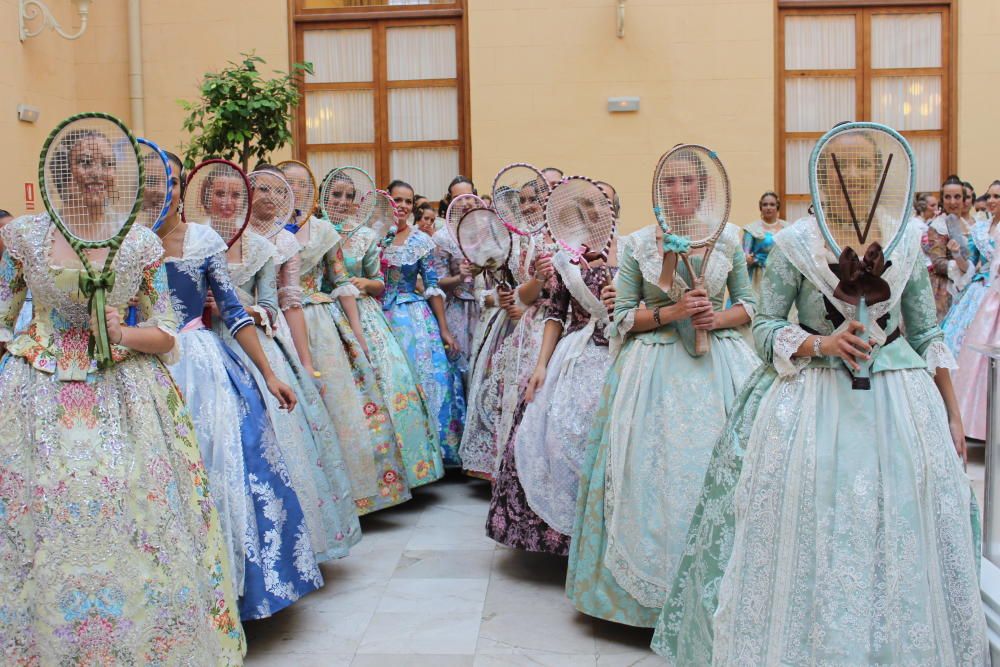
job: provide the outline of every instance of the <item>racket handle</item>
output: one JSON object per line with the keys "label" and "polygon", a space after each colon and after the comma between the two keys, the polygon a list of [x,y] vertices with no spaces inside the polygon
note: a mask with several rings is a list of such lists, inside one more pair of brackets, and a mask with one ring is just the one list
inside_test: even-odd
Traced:
{"label": "racket handle", "polygon": [[203,312],[202,319],[205,328],[211,328],[212,324],[211,315],[212,315],[210,307],[206,307]]}
{"label": "racket handle", "polygon": [[[695,329],[695,335],[694,352],[696,356],[703,356],[709,352],[710,346],[709,332],[705,330],[701,330]],[[693,279],[694,289],[704,289],[704,282],[702,278]]]}
{"label": "racket handle", "polygon": [[128,309],[126,320],[126,325],[134,328],[137,324],[137,307],[131,304]]}
{"label": "racket handle", "polygon": [[[852,384],[852,390],[871,390],[870,376],[871,360],[861,360],[858,363],[861,369],[856,372],[849,368],[853,373]],[[867,340],[869,328],[871,323],[869,309],[865,297],[861,297],[859,301],[857,313],[857,321],[865,328],[857,334],[863,340]]]}

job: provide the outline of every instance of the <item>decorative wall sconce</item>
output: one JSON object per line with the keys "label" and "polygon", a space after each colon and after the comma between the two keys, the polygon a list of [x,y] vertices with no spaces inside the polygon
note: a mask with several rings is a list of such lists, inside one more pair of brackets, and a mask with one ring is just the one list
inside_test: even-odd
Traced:
{"label": "decorative wall sconce", "polygon": [[626,0],[617,0],[617,28],[616,33],[618,38],[624,38],[625,34],[625,6]]}
{"label": "decorative wall sconce", "polygon": [[[87,28],[89,9],[92,0],[74,0],[81,22],[80,27],[76,33],[72,34],[67,33],[55,18],[47,5],[41,0],[19,0],[19,26],[20,42],[39,35],[48,27],[67,40],[75,40],[82,36]],[[28,23],[40,19],[41,23],[35,30],[29,29]]]}

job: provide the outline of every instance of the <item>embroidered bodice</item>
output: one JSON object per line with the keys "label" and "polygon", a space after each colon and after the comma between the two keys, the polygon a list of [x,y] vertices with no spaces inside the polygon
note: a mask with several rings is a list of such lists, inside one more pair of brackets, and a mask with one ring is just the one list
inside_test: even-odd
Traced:
{"label": "embroidered bodice", "polygon": [[240,240],[242,257],[240,262],[230,262],[228,266],[232,280],[237,290],[237,294],[245,309],[259,313],[265,323],[273,323],[277,317],[278,311],[277,275],[275,261],[278,255],[277,250],[268,240],[253,232],[246,230]]}
{"label": "embroidered bodice", "polygon": [[985,281],[988,286],[990,282],[990,268],[994,255],[996,244],[995,240],[991,234],[991,220],[975,222],[970,231],[968,241],[969,256],[968,260],[976,269],[971,281]]}
{"label": "embroidered bodice", "polygon": [[383,282],[380,265],[381,259],[381,249],[377,241],[375,232],[367,227],[360,227],[349,236],[343,235],[342,251],[345,268],[349,277],[358,277]]}
{"label": "embroidered bodice", "polygon": [[[564,280],[559,279],[557,285],[545,303],[545,320],[551,319],[564,324],[566,333],[572,333],[583,329],[591,322],[592,314],[571,292]],[[580,275],[583,283],[590,293],[600,302],[600,294],[604,286],[612,282],[617,271],[615,267],[603,266],[581,268]],[[596,327],[592,336],[593,343],[607,347],[608,341],[602,327]]]}
{"label": "embroidered bodice", "polygon": [[[391,245],[383,251],[383,262],[386,267],[386,289],[383,298],[383,309],[387,310],[398,304],[417,302],[434,295],[444,296],[438,285],[438,276],[428,256],[436,247],[431,237],[414,228],[406,240],[401,245]],[[423,280],[424,294],[417,293],[417,278]]]}
{"label": "embroidered bodice", "polygon": [[180,321],[186,324],[202,317],[208,290],[211,289],[223,320],[230,332],[235,335],[238,330],[253,323],[239,299],[228,269],[226,257],[227,246],[220,236],[208,226],[199,224],[187,224],[183,246],[183,258],[167,258],[166,263],[168,279],[175,309]]}
{"label": "embroidered bodice", "polygon": [[[96,371],[96,363],[89,357],[90,315],[89,299],[80,291],[79,282],[83,267],[53,267],[50,256],[54,234],[59,233],[46,214],[22,217],[8,224],[2,231],[6,251],[0,261],[0,342],[7,343],[7,350],[11,355],[25,358],[38,370],[54,374],[61,380],[85,380],[88,374]],[[141,327],[154,326],[174,336],[177,331],[177,318],[171,303],[167,282],[167,275],[161,264],[162,246],[155,234],[145,227],[137,225],[130,230],[114,260],[116,280],[106,299],[108,304],[119,309],[123,318],[130,299],[137,296]],[[33,316],[27,328],[15,335],[14,328],[29,287],[33,296]],[[138,354],[124,347],[112,346],[113,357],[118,362]],[[168,363],[174,360],[175,348],[160,357]]]}
{"label": "embroidered bodice", "polygon": [[307,305],[332,302],[331,292],[350,283],[344,261],[344,255],[342,249],[341,237],[332,224],[324,221],[310,221],[308,228],[308,236],[299,255],[301,259],[301,272],[299,278],[302,294],[302,304]]}

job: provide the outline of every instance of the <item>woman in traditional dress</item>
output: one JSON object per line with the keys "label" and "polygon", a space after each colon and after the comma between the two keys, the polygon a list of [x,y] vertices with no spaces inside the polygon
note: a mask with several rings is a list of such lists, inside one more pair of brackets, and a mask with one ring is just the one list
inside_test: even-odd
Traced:
{"label": "woman in traditional dress", "polygon": [[[837,262],[815,220],[803,220],[778,234],[763,282],[763,299],[753,325],[758,352],[768,363],[746,388],[716,448],[683,563],[661,617],[653,647],[675,664],[987,665],[988,647],[979,589],[972,493],[962,469],[964,435],[948,369],[955,365],[936,322],[934,301],[916,226],[883,259],[873,245],[864,252],[877,272],[864,275],[885,299],[873,299],[870,314],[885,336],[883,345],[874,349],[857,335],[863,329],[839,295],[855,292],[856,284],[840,280],[828,267]],[[832,171],[830,153],[839,153],[856,208],[866,209],[882,173],[883,151],[863,136],[847,134],[832,138],[817,162],[821,196],[832,201],[842,196],[836,179],[821,176]],[[858,391],[844,363],[854,368],[871,360],[870,391]],[[828,227],[853,224],[837,214],[847,207],[834,205],[826,214]],[[797,306],[800,325],[786,320],[793,303]]]}
{"label": "woman in traditional dress", "polygon": [[504,450],[497,470],[487,522],[487,534],[498,542],[516,548],[564,555],[568,553],[575,515],[579,477],[593,416],[597,410],[610,359],[605,329],[609,323],[608,310],[599,300],[601,289],[612,281],[614,273],[597,253],[587,257],[585,268],[572,264],[564,251],[552,258],[556,269],[556,290],[545,300],[543,338],[537,361],[529,380],[522,403],[517,407],[524,415],[515,421],[514,431]]}
{"label": "woman in traditional dress", "polygon": [[402,472],[398,439],[384,398],[378,387],[375,373],[369,361],[370,352],[363,334],[357,299],[360,291],[348,281],[341,247],[342,239],[331,222],[313,217],[300,226],[294,237],[302,246],[295,261],[301,263],[300,278],[296,291],[300,294],[308,336],[308,353],[321,383],[324,402],[337,431],[350,476],[357,510],[361,514],[392,506],[409,499],[409,488]]}
{"label": "woman in traditional dress", "polygon": [[[319,561],[346,556],[361,534],[349,479],[337,435],[313,378],[306,371],[298,358],[282,308],[293,307],[295,290],[285,291],[279,298],[276,261],[279,254],[275,246],[257,232],[272,236],[283,221],[274,222],[277,214],[276,192],[263,192],[256,180],[250,225],[227,253],[228,268],[239,299],[254,321],[256,333],[270,365],[281,380],[293,388],[298,399],[298,410],[286,411],[269,395],[265,397],[290,479],[302,503],[314,550]],[[246,355],[230,336],[228,330],[216,319],[216,329],[231,348],[248,364]],[[282,266],[284,283],[297,288],[299,280],[294,264],[286,263]],[[264,381],[256,367],[248,365],[258,385],[264,387]]]}
{"label": "woman in traditional dress", "polygon": [[743,227],[743,247],[747,263],[752,285],[759,298],[761,280],[765,269],[768,255],[773,246],[773,238],[776,233],[785,227],[788,223],[778,217],[780,209],[780,200],[777,194],[771,191],[767,191],[759,198],[758,205],[761,218]]}
{"label": "woman in traditional dress", "polygon": [[956,266],[967,282],[942,324],[946,344],[954,355],[959,355],[969,326],[975,317],[991,283],[990,269],[996,246],[996,224],[1000,215],[1000,210],[994,216],[992,209],[997,206],[991,200],[1000,199],[1000,181],[994,181],[987,194],[987,201],[992,219],[974,222],[969,232],[967,257],[959,253],[955,258]]}
{"label": "woman in traditional dress", "polygon": [[[457,349],[457,342],[449,329],[445,316],[444,293],[438,286],[438,277],[426,258],[436,248],[432,239],[412,225],[411,217],[414,191],[410,185],[401,181],[390,183],[388,192],[397,206],[398,230],[391,243],[383,251],[385,286],[382,308],[396,337],[407,356],[427,399],[429,412],[436,421],[444,466],[460,466],[459,447],[465,415],[464,391],[460,371],[448,360],[447,351]],[[423,282],[423,294],[417,292],[417,278]]]}
{"label": "woman in traditional dress", "polygon": [[[107,326],[114,364],[101,371],[87,351],[93,326],[89,300],[80,290],[82,263],[46,214],[17,219],[2,230],[6,251],[0,260],[0,425],[0,507],[4,529],[0,541],[0,638],[5,664],[32,665],[83,664],[241,664],[245,645],[239,621],[230,563],[191,418],[164,363],[177,360],[177,320],[170,301],[160,242],[149,229],[135,224],[114,259],[115,283],[108,291]],[[66,147],[71,177],[64,186],[82,191],[95,166],[115,160],[112,143],[92,134]],[[18,335],[13,328],[29,287],[36,298],[30,325]],[[103,219],[108,205],[105,192],[87,193],[87,219]],[[139,327],[123,327],[123,313],[134,296],[143,321]],[[87,251],[96,266],[103,265],[106,250]]]}
{"label": "woman in traditional dress", "polygon": [[994,181],[987,192],[989,211],[993,217],[991,221],[978,223],[973,227],[972,240],[977,248],[981,247],[992,255],[988,265],[978,272],[976,277],[983,276],[982,281],[969,286],[964,297],[957,304],[945,330],[946,340],[949,332],[959,325],[967,310],[963,306],[967,300],[978,299],[978,305],[962,340],[958,360],[958,368],[953,371],[956,392],[966,436],[985,441],[988,416],[986,398],[990,360],[972,346],[996,345],[1000,340],[1000,286],[995,282],[1000,271],[1000,257],[995,251],[1000,231],[996,224],[1000,218],[1000,181]]}
{"label": "woman in traditional dress", "polygon": [[923,245],[923,250],[928,259],[928,268],[935,301],[938,322],[943,321],[952,306],[953,299],[959,292],[955,282],[961,284],[963,272],[958,269],[961,249],[957,240],[950,237],[946,219],[950,215],[960,218],[965,195],[964,185],[957,176],[951,175],[942,184],[940,196],[943,213],[930,222]]}
{"label": "woman in traditional dress", "polygon": [[[736,328],[750,321],[755,305],[738,227],[726,225],[704,271],[705,289],[688,289],[691,279],[681,264],[671,273],[677,256],[663,251],[664,238],[656,224],[621,239],[614,316],[608,332],[613,345],[620,346],[609,371],[583,463],[567,580],[567,593],[578,609],[592,616],[640,627],[654,627],[675,573],[712,449],[741,386],[760,362]],[[703,195],[702,179],[663,178],[659,184],[676,215],[695,215]],[[709,331],[711,346],[708,354],[694,357],[695,330]],[[734,305],[724,309],[727,288]],[[673,278],[661,286],[661,273]],[[701,265],[697,255],[691,263]]]}
{"label": "woman in traditional dress", "polygon": [[356,210],[357,187],[349,177],[334,175],[334,182],[328,184],[331,221],[343,231],[342,247],[345,276],[358,292],[356,299],[363,335],[368,344],[369,357],[380,392],[385,399],[397,440],[383,458],[383,475],[392,470],[407,487],[407,491],[384,497],[377,505],[387,507],[410,498],[410,489],[436,481],[444,475],[436,420],[431,418],[427,404],[405,354],[389,326],[378,299],[386,291],[380,264],[381,240],[372,228],[362,224],[350,214]]}
{"label": "woman in traditional dress", "polygon": [[[267,617],[323,585],[299,499],[293,486],[265,403],[251,373],[215,332],[204,327],[202,317],[206,305],[214,303],[226,328],[260,372],[266,388],[281,408],[290,409],[296,401],[293,391],[275,375],[254,332],[251,319],[239,301],[226,264],[227,245],[208,224],[186,223],[177,211],[183,195],[179,183],[174,188],[171,206],[158,233],[163,244],[167,274],[175,310],[185,324],[178,337],[179,359],[169,367],[194,417],[195,430],[208,471],[214,498],[219,510],[234,566],[235,587],[240,597],[240,614],[243,619]],[[245,197],[245,182],[238,175],[220,170],[210,174],[201,184],[202,208],[215,219],[238,214],[238,202]],[[179,157],[169,156],[180,183],[185,177]]]}

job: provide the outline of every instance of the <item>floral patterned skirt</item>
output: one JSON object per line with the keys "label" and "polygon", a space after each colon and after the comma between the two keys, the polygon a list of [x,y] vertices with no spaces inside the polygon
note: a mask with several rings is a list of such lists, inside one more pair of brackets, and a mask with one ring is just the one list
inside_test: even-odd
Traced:
{"label": "floral patterned skirt", "polygon": [[380,391],[385,398],[397,438],[401,461],[401,470],[405,470],[403,481],[413,488],[441,479],[444,472],[436,420],[431,417],[424,395],[407,358],[391,329],[379,303],[372,297],[364,296],[357,299],[362,327],[369,351],[370,359]]}
{"label": "floral patterned skirt", "polygon": [[151,356],[136,356],[95,375],[87,382],[63,382],[30,366],[25,360],[7,355],[0,364],[0,648],[8,665],[117,664],[241,664],[246,645],[237,616],[227,554],[191,419],[167,370]]}
{"label": "floral patterned skirt", "polygon": [[384,312],[400,345],[407,356],[427,399],[429,412],[436,418],[444,466],[460,466],[459,448],[466,411],[463,384],[460,372],[448,357],[444,349],[438,324],[426,301],[420,300],[406,303],[398,303]]}

